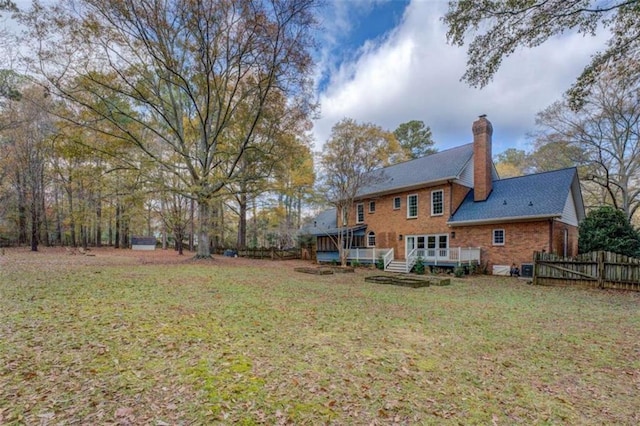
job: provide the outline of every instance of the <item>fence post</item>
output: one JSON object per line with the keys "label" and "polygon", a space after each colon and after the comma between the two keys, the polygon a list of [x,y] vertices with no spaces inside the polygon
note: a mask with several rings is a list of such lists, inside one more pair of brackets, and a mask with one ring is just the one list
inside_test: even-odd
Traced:
{"label": "fence post", "polygon": [[605,266],[605,252],[603,251],[599,251],[597,257],[597,273],[598,287],[602,289],[604,288],[604,284],[605,278],[604,274]]}
{"label": "fence post", "polygon": [[532,281],[533,285],[537,285],[537,273],[539,257],[539,252],[535,251],[537,252],[534,252],[533,261],[534,259],[533,266],[533,274]]}

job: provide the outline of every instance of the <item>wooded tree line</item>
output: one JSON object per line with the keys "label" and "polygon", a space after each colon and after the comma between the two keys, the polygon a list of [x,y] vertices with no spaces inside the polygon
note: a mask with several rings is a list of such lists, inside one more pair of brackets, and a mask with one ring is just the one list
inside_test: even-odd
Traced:
{"label": "wooded tree line", "polygon": [[[197,203],[194,199],[174,189],[180,184],[175,176],[161,171],[145,156],[126,144],[59,118],[62,102],[56,103],[40,87],[28,84],[19,86],[20,100],[4,100],[0,121],[2,126],[0,144],[0,234],[3,244],[30,244],[36,250],[38,245],[99,246],[105,244],[117,247],[129,247],[131,235],[159,235],[164,242],[182,250],[182,241],[194,248],[198,221]],[[312,194],[314,179],[312,152],[307,141],[291,136],[278,154],[274,152],[270,172],[258,177],[254,168],[246,176],[252,187],[225,187],[212,202],[212,221],[211,240],[213,246],[262,246],[294,244],[293,236],[301,221],[301,207]],[[177,160],[174,166],[182,167]]]}
{"label": "wooded tree line", "polygon": [[[19,45],[27,54],[0,65],[0,236],[9,242],[28,244],[111,245],[126,247],[132,234],[172,235],[181,251],[183,241],[207,258],[213,246],[294,245],[293,236],[302,219],[305,203],[318,199],[347,211],[364,178],[375,168],[435,152],[430,128],[418,119],[401,124],[394,132],[347,118],[336,124],[320,158],[321,185],[314,191],[314,160],[309,137],[310,121],[316,110],[311,90],[314,0],[130,0],[61,0],[48,6],[35,2],[29,10],[17,11],[10,0],[0,1],[0,10],[10,10],[26,30],[17,41],[0,32],[1,46]],[[629,221],[636,219],[640,198],[638,142],[639,96],[635,57],[636,39],[620,29],[637,30],[637,2],[616,2],[604,9],[587,2],[452,2],[444,21],[450,26],[449,41],[462,45],[469,30],[484,28],[480,23],[492,23],[471,43],[466,81],[479,86],[486,85],[501,63],[518,45],[533,46],[568,27],[589,33],[601,19],[614,30],[611,48],[595,59],[565,98],[538,114],[539,129],[532,152],[509,149],[496,158],[501,177],[579,165],[587,206],[610,204],[623,212]],[[344,180],[335,173],[351,174]],[[552,26],[534,25],[542,20]],[[24,72],[16,74],[14,63]]]}
{"label": "wooded tree line", "polygon": [[[46,7],[35,2],[31,8],[13,15],[27,30],[20,41],[31,55],[20,59],[28,68],[23,79],[17,77],[12,87],[20,96],[6,96],[2,109],[3,131],[3,233],[23,244],[30,239],[35,250],[38,243],[96,244],[107,243],[126,247],[131,233],[150,233],[158,221],[181,241],[188,233],[191,244],[196,233],[198,256],[208,257],[212,246],[234,240],[240,246],[246,245],[249,232],[256,243],[266,224],[247,226],[247,210],[274,193],[273,215],[294,227],[300,223],[300,204],[313,185],[313,164],[307,132],[315,106],[310,100],[310,31],[314,24],[312,0],[174,1],[85,1],[63,0]],[[235,228],[239,231],[232,238],[227,231]],[[237,227],[228,223],[235,213]]]}

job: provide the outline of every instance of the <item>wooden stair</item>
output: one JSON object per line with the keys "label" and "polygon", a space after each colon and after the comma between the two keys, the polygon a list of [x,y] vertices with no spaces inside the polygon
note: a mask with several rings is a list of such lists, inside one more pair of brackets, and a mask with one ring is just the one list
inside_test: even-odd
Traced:
{"label": "wooden stair", "polygon": [[389,263],[385,269],[385,271],[389,272],[402,273],[407,273],[407,266],[406,261],[402,260],[394,260]]}

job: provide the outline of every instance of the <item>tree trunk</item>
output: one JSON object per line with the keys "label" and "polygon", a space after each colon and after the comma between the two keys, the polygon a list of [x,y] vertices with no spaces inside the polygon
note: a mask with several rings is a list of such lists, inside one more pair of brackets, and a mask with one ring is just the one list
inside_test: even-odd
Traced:
{"label": "tree trunk", "polygon": [[209,225],[211,221],[211,208],[209,203],[211,200],[205,197],[201,197],[198,201],[199,224],[198,231],[197,258],[210,258],[211,256],[209,233]]}
{"label": "tree trunk", "polygon": [[115,217],[115,235],[114,248],[120,248],[120,229],[121,225],[120,220],[120,203],[118,200],[116,204]]}
{"label": "tree trunk", "polygon": [[237,249],[246,249],[247,231],[247,197],[246,193],[242,193],[238,199],[239,207],[239,218],[237,240]]}
{"label": "tree trunk", "polygon": [[71,246],[76,247],[76,226],[75,222],[74,203],[73,193],[71,189],[71,182],[69,179],[68,187],[66,190],[69,206],[69,214],[70,220],[69,224],[70,230]]}
{"label": "tree trunk", "polygon": [[297,206],[295,229],[300,229],[301,225],[302,211],[302,204],[301,197],[298,197],[296,202]]}
{"label": "tree trunk", "polygon": [[56,221],[56,234],[55,241],[57,245],[62,245],[62,216],[60,203],[59,196],[59,191],[56,187],[54,191],[55,196],[54,203],[55,201]]}
{"label": "tree trunk", "polygon": [[[41,213],[40,216],[40,222],[39,226],[40,234],[40,240],[47,247],[51,246],[49,235],[49,223],[46,212],[47,212],[45,196],[44,183],[44,173],[45,172],[41,171],[39,185],[40,185],[39,198],[40,204],[39,208]],[[44,170],[44,166],[42,169]]]}
{"label": "tree trunk", "polygon": [[192,198],[190,201],[190,221],[189,244],[189,249],[192,253],[194,251],[195,239],[195,202]]}
{"label": "tree trunk", "polygon": [[152,231],[151,227],[152,219],[152,205],[150,202],[148,206],[147,219],[147,236],[152,236]]}
{"label": "tree trunk", "polygon": [[31,203],[31,251],[38,252],[38,222],[37,203],[34,196]]}
{"label": "tree trunk", "polygon": [[18,189],[18,244],[22,245],[27,243],[27,218],[26,195],[23,186],[22,178],[20,173],[16,173],[16,182]]}
{"label": "tree trunk", "polygon": [[168,248],[167,233],[166,215],[166,211],[164,195],[161,198],[161,203],[160,207],[162,220],[162,237],[161,235],[162,241],[162,250],[167,250]]}
{"label": "tree trunk", "polygon": [[96,247],[102,247],[101,239],[102,241],[102,230],[101,223],[102,219],[102,215],[101,198],[99,193],[96,202],[96,224],[95,241]]}
{"label": "tree trunk", "polygon": [[108,232],[108,245],[111,246],[113,245],[113,219],[112,215],[109,215]]}
{"label": "tree trunk", "polygon": [[87,249],[88,245],[88,235],[89,237],[88,225],[84,224],[82,225],[81,226],[81,246],[85,249]]}
{"label": "tree trunk", "polygon": [[174,230],[174,235],[176,242],[176,248],[178,252],[179,255],[183,255],[183,242],[184,234],[183,230],[179,227],[177,226]]}
{"label": "tree trunk", "polygon": [[123,205],[121,208],[121,229],[120,244],[120,248],[129,248],[129,235],[130,231],[129,226],[129,220],[124,214],[125,210]]}

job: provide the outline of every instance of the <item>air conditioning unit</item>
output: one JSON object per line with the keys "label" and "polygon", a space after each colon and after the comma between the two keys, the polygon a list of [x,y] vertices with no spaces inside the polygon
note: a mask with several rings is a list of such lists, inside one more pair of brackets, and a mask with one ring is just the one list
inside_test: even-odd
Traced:
{"label": "air conditioning unit", "polygon": [[520,276],[525,277],[532,278],[533,276],[533,264],[528,263],[526,264],[522,264],[520,270]]}

